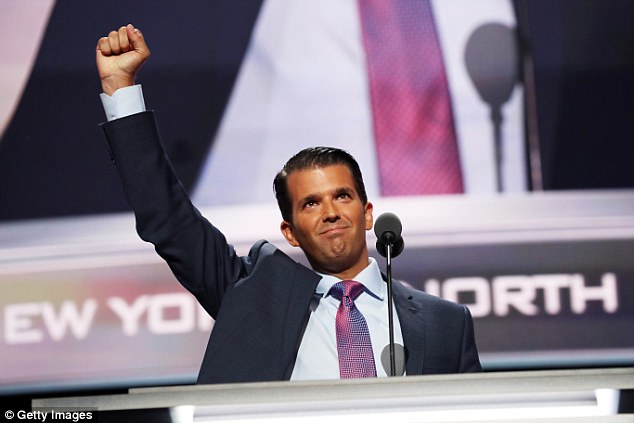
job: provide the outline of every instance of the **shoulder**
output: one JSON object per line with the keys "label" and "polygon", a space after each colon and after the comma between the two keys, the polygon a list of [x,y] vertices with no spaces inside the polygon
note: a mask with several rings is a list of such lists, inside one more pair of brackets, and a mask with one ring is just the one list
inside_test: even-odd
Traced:
{"label": "shoulder", "polygon": [[265,271],[277,274],[281,271],[286,272],[293,270],[296,271],[308,271],[309,274],[314,274],[314,272],[292,258],[273,244],[265,240],[258,240],[251,248],[247,256],[243,257],[243,260],[248,269],[248,274],[257,271]]}
{"label": "shoulder", "polygon": [[262,239],[254,243],[250,249],[247,258],[250,262],[255,263],[258,261],[266,259],[271,259],[278,260],[282,262],[296,263],[295,261],[280,249],[273,244],[266,240]]}

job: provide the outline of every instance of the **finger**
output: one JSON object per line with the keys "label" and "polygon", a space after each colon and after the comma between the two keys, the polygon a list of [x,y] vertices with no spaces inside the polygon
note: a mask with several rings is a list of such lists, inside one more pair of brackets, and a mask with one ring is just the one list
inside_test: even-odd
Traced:
{"label": "finger", "polygon": [[116,55],[121,53],[121,49],[119,41],[119,35],[118,31],[111,31],[108,35],[108,41],[110,48],[111,52]]}
{"label": "finger", "polygon": [[104,56],[108,56],[112,55],[112,51],[108,37],[103,37],[98,40],[97,48]]}
{"label": "finger", "polygon": [[130,46],[130,41],[128,37],[127,27],[121,27],[118,31],[119,44],[121,51],[122,52],[126,52],[130,51],[131,47]]}

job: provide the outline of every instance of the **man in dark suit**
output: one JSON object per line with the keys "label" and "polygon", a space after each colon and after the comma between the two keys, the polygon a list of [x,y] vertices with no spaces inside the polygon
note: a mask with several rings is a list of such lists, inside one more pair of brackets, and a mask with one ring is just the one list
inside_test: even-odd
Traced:
{"label": "man in dark suit", "polygon": [[[373,348],[375,375],[386,375],[377,363],[385,335],[384,327],[385,289],[378,266],[368,255],[365,232],[373,226],[372,203],[368,202],[358,165],[350,155],[339,149],[317,148],[304,150],[290,160],[276,178],[276,193],[283,218],[280,229],[290,245],[302,248],[313,270],[297,263],[266,241],[257,242],[246,257],[239,256],[220,231],[210,223],[193,207],[185,190],[176,177],[162,148],[153,113],[132,110],[112,114],[104,127],[112,156],[122,180],[127,199],[136,214],[138,235],[155,245],[156,250],[168,263],[178,279],[216,320],[198,378],[199,383],[211,383],[329,378],[339,373],[334,327],[337,299],[333,298],[330,287],[342,281],[356,280],[363,285],[363,291],[355,301],[367,320]],[[405,345],[406,375],[481,371],[469,309],[396,283],[394,289],[397,337]],[[129,25],[99,40],[96,56],[106,102],[133,90],[136,72],[150,55],[141,32]]]}

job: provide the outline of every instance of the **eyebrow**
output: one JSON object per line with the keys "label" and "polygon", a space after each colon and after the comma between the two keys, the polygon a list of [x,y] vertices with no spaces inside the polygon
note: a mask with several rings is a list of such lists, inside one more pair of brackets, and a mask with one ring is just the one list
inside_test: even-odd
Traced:
{"label": "eyebrow", "polygon": [[322,195],[316,194],[310,194],[300,200],[299,205],[301,207],[305,204],[309,202],[318,201],[321,196]]}
{"label": "eyebrow", "polygon": [[349,187],[341,187],[337,188],[333,191],[335,196],[337,196],[341,194],[347,194],[354,198],[356,193],[357,192],[353,189]]}
{"label": "eyebrow", "polygon": [[[336,197],[342,194],[347,194],[354,198],[356,193],[354,189],[345,186],[343,187],[337,187],[329,192],[335,197]],[[308,202],[312,202],[313,201],[317,202],[321,199],[322,195],[321,193],[314,193],[306,196],[299,201],[298,205],[301,207]]]}

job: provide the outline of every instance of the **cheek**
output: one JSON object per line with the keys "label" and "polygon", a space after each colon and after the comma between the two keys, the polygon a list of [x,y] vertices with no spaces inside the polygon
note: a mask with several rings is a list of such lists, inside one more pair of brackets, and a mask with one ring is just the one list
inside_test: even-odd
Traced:
{"label": "cheek", "polygon": [[302,220],[301,222],[297,222],[294,231],[294,235],[297,241],[300,242],[305,242],[306,240],[310,240],[310,233],[309,228],[306,221]]}

